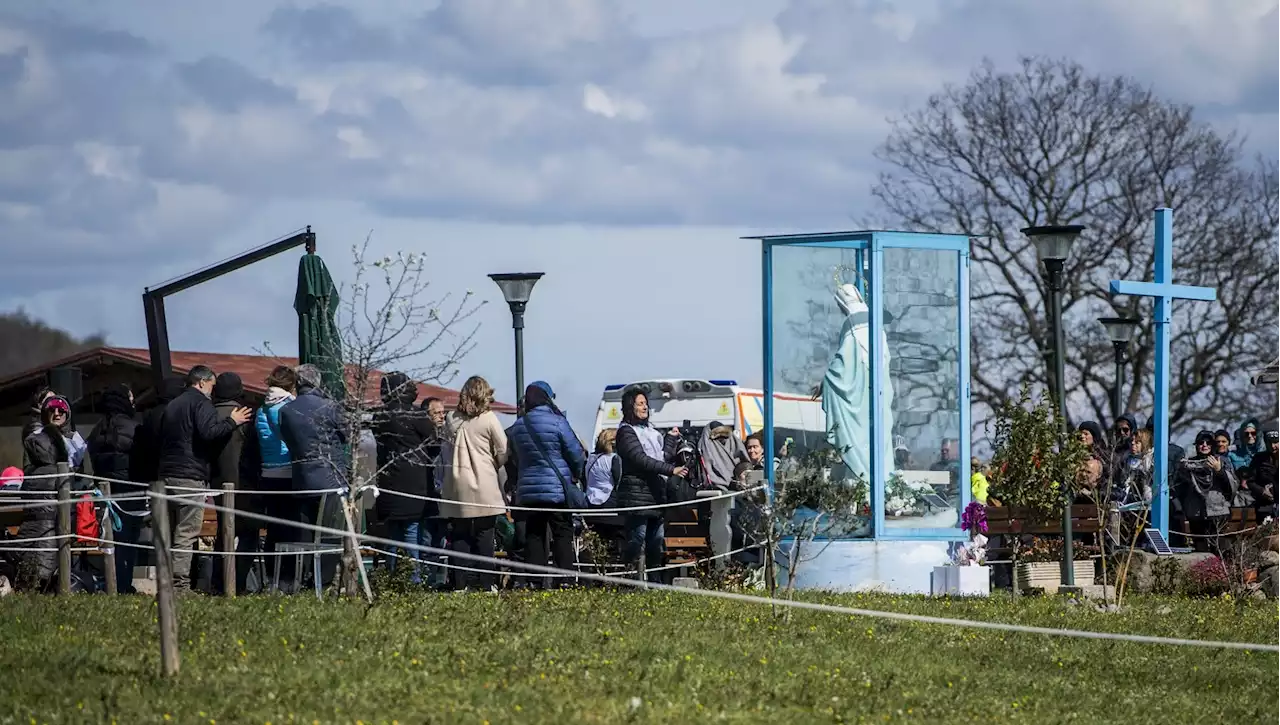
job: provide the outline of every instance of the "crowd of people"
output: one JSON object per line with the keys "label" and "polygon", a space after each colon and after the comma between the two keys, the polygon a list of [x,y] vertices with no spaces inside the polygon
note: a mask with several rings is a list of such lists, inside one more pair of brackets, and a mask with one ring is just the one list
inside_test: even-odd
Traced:
{"label": "crowd of people", "polygon": [[[24,492],[51,492],[60,468],[115,480],[112,495],[122,497],[115,573],[118,592],[133,592],[136,567],[149,504],[144,492],[159,481],[172,498],[168,503],[175,590],[192,589],[192,560],[205,520],[204,492],[235,484],[237,511],[258,512],[290,523],[264,525],[252,516],[235,517],[236,582],[221,582],[221,567],[214,567],[212,588],[249,592],[255,553],[271,554],[280,543],[311,541],[313,531],[292,524],[339,526],[341,495],[351,495],[356,438],[366,429],[376,444],[376,471],[367,484],[377,485],[373,525],[398,542],[493,557],[500,537],[509,555],[534,563],[573,569],[575,522],[570,510],[623,508],[614,527],[624,563],[661,567],[664,553],[663,511],[658,507],[675,499],[674,487],[691,473],[676,456],[680,430],[657,431],[649,423],[648,400],[640,390],[629,391],[622,401],[623,423],[599,435],[590,454],[556,404],[552,386],[539,380],[526,388],[516,422],[505,428],[493,411],[494,390],[481,376],[467,379],[452,410],[436,397],[418,402],[418,386],[404,373],[387,373],[380,381],[381,406],[353,425],[351,413],[325,391],[320,370],[313,365],[277,366],[267,378],[264,401],[254,409],[245,404],[244,383],[236,373],[196,366],[183,377],[166,379],[157,391],[155,404],[139,415],[131,392],[124,384],[105,389],[98,398],[101,418],[86,439],[76,430],[68,400],[45,388],[37,393],[24,437]],[[459,559],[448,577],[424,569],[414,549],[398,551],[411,558],[413,581],[456,590],[492,590],[498,583],[492,567]],[[23,587],[46,588],[55,572],[55,553],[33,549],[8,556],[7,573]],[[55,534],[55,504],[26,508],[17,539],[49,537]],[[736,448],[725,461],[736,479],[761,462],[760,441],[733,441]],[[308,572],[293,571],[294,556],[278,557],[283,591],[296,590]],[[336,568],[336,558],[326,557],[320,575],[326,584]]]}
{"label": "crowd of people", "polygon": [[[1171,543],[1178,546],[1184,542],[1200,550],[1215,549],[1215,541],[1230,520],[1232,508],[1253,508],[1257,522],[1276,515],[1277,457],[1280,453],[1280,432],[1273,423],[1264,429],[1255,418],[1243,423],[1232,433],[1224,429],[1199,431],[1190,450],[1169,441],[1166,484],[1170,493],[1170,521]],[[1109,434],[1096,422],[1087,421],[1077,426],[1077,434],[1090,452],[1080,475],[1080,494],[1088,500],[1122,507],[1148,504],[1159,489],[1155,481],[1153,422],[1140,429],[1134,416],[1125,414],[1116,421]]]}

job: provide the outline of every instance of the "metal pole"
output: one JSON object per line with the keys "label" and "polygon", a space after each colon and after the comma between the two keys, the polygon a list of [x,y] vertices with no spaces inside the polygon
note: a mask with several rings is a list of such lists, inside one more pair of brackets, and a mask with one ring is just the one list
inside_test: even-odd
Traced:
{"label": "metal pole", "polygon": [[[1067,418],[1065,383],[1065,349],[1062,304],[1062,261],[1057,261],[1048,268],[1051,293],[1051,303],[1054,322],[1054,376],[1058,410],[1061,417],[1064,434],[1069,434],[1069,425]],[[1064,508],[1062,524],[1064,539],[1062,569],[1062,585],[1066,587],[1074,587],[1074,567],[1072,513],[1072,498],[1068,481],[1063,481]]]}
{"label": "metal pole", "polygon": [[236,563],[234,554],[235,548],[235,482],[222,482],[221,486],[224,493],[222,500],[229,511],[219,512],[219,521],[223,552],[222,563],[222,575],[224,591],[224,596],[232,598],[236,597]]}
{"label": "metal pole", "polygon": [[162,672],[165,677],[176,676],[180,667],[180,653],[178,649],[178,639],[175,592],[173,586],[173,571],[168,501],[161,497],[165,492],[163,481],[156,481],[151,484],[152,539],[156,562],[156,592],[162,666]]}
{"label": "metal pole", "polygon": [[525,303],[510,303],[512,313],[515,349],[515,376],[517,392],[516,396],[518,404],[522,403],[525,388],[524,379],[524,347],[523,336]]}
{"label": "metal pole", "polygon": [[104,511],[104,524],[101,528],[100,538],[105,541],[101,546],[104,553],[104,576],[105,590],[107,594],[113,595],[118,593],[116,569],[116,558],[114,546],[114,528],[111,524],[110,498],[112,494],[110,481],[102,481],[98,484],[108,502]]}
{"label": "metal pole", "polygon": [[58,594],[63,595],[69,594],[71,589],[71,573],[72,521],[71,517],[70,468],[68,462],[57,463],[58,474],[57,491],[58,508],[56,522],[56,532],[59,536],[58,543]]}
{"label": "metal pole", "polygon": [[1124,371],[1125,343],[1113,342],[1115,357],[1115,379],[1112,394],[1112,421],[1113,427],[1123,413],[1122,390]]}

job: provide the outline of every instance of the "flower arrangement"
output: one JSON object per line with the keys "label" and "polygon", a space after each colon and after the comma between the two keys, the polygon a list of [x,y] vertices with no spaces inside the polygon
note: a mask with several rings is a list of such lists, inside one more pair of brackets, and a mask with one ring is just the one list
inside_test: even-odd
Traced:
{"label": "flower arrangement", "polygon": [[961,528],[970,534],[970,543],[958,545],[952,559],[957,566],[985,565],[986,544],[988,540],[984,533],[988,530],[986,519],[985,506],[975,501],[970,503],[962,513],[961,520]]}
{"label": "flower arrangement", "polygon": [[962,513],[961,520],[961,529],[970,533],[971,537],[980,534],[986,534],[988,530],[986,514],[986,507],[982,504],[976,501],[971,501]]}

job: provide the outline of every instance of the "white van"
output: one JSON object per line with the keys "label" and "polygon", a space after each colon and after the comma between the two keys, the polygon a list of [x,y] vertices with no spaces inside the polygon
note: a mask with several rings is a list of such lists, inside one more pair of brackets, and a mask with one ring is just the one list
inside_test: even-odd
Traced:
{"label": "white van", "polygon": [[[600,402],[590,445],[602,430],[616,427],[622,422],[621,405],[622,394],[629,388],[638,387],[649,400],[651,424],[662,431],[681,426],[686,420],[694,428],[702,428],[713,421],[730,425],[742,439],[763,429],[764,413],[764,395],[762,390],[739,387],[735,380],[713,379],[676,378],[672,379],[656,379],[606,386]],[[826,440],[825,420],[820,401],[803,396],[774,394],[775,448],[780,448],[787,439],[792,440],[790,448],[793,455],[822,446]]]}

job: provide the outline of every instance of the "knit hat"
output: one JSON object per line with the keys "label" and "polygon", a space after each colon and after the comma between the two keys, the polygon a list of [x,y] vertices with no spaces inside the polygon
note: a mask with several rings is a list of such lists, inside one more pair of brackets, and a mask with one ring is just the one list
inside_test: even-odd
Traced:
{"label": "knit hat", "polygon": [[214,402],[239,401],[244,392],[244,387],[240,376],[233,372],[223,372],[217,376],[211,397]]}

